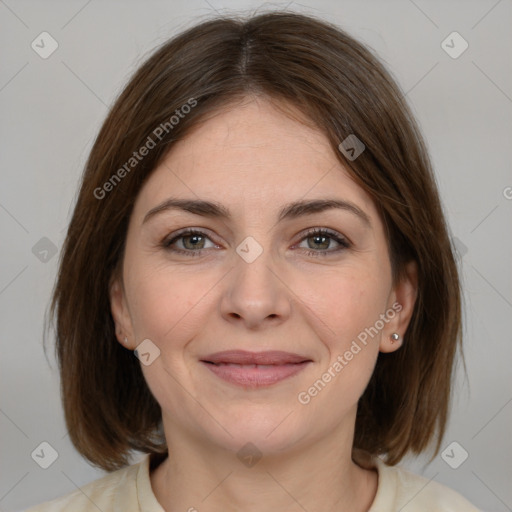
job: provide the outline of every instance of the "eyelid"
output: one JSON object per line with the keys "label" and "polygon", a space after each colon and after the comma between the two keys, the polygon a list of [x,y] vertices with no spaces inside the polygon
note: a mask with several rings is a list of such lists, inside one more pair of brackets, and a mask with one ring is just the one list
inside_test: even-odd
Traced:
{"label": "eyelid", "polygon": [[347,237],[340,233],[329,228],[324,228],[314,227],[316,228],[311,228],[301,234],[299,242],[293,246],[294,247],[308,238],[315,236],[324,236],[336,242],[339,247],[327,250],[317,250],[302,248],[300,248],[305,254],[311,257],[327,258],[330,256],[338,256],[343,252],[353,248],[353,244]]}
{"label": "eyelid", "polygon": [[339,239],[338,242],[340,243],[344,243],[348,246],[352,246],[353,244],[351,240],[345,235],[337,231],[330,228],[322,227],[316,227],[312,228],[308,228],[305,232],[304,230],[299,236],[300,237],[299,242],[308,237],[313,236],[317,234],[324,234],[334,239]]}
{"label": "eyelid", "polygon": [[[164,247],[168,247],[171,243],[182,237],[189,236],[197,235],[202,236],[211,240],[215,245],[219,245],[214,239],[209,230],[205,228],[201,228],[187,227],[188,228],[183,228],[171,234],[166,236],[161,243]],[[192,252],[191,250],[186,252]]]}

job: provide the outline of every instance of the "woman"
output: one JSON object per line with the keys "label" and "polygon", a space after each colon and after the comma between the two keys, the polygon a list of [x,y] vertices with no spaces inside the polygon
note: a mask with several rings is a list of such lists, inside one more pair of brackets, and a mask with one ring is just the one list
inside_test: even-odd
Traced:
{"label": "woman", "polygon": [[[65,244],[53,299],[64,410],[71,440],[86,460],[112,473],[74,492],[30,510],[35,511],[85,510],[120,511],[259,511],[276,510],[419,511],[478,510],[455,491],[395,466],[408,453],[423,453],[436,438],[433,457],[439,452],[449,412],[452,370],[460,343],[460,294],[458,274],[428,155],[416,124],[397,85],[374,55],[338,27],[304,15],[275,12],[243,20],[232,17],[210,20],[185,31],[162,46],[140,67],[112,108],[91,151]],[[141,463],[129,465],[132,450],[145,453]]]}

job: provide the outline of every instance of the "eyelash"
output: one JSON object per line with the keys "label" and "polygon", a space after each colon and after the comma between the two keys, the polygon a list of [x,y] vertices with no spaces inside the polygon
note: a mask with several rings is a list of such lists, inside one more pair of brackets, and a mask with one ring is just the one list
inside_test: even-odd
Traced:
{"label": "eyelash", "polygon": [[[301,239],[299,243],[308,238],[315,236],[325,236],[335,241],[340,244],[339,249],[324,251],[304,250],[308,256],[319,257],[324,257],[329,255],[336,254],[351,247],[351,243],[346,239],[342,237],[335,232],[324,228],[314,228],[307,231]],[[171,248],[171,245],[180,239],[189,236],[199,236],[211,239],[207,234],[202,231],[191,229],[179,233],[172,238],[164,240],[161,245],[166,250],[171,252],[193,256],[199,256],[208,249],[190,250],[186,250]]]}

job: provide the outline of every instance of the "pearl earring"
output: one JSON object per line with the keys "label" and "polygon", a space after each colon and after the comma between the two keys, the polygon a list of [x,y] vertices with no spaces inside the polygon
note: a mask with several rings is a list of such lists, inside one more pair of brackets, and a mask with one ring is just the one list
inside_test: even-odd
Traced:
{"label": "pearl earring", "polygon": [[392,333],[390,337],[391,339],[391,343],[393,343],[399,340],[400,338],[399,334],[395,333]]}
{"label": "pearl earring", "polygon": [[125,345],[128,344],[128,339],[125,335],[123,342]]}

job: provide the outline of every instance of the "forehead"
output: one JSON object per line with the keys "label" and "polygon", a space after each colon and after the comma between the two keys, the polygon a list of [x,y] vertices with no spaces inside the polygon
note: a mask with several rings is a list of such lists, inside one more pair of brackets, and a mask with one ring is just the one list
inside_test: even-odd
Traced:
{"label": "forehead", "polygon": [[[335,196],[355,202],[371,216],[378,215],[373,202],[363,189],[354,182],[334,152],[326,136],[318,129],[286,114],[271,102],[261,98],[252,98],[240,103],[226,106],[196,126],[181,140],[175,144],[146,182],[137,199],[136,209],[142,214],[169,196],[197,199],[214,200],[234,209],[239,205],[245,209],[279,209],[279,205],[300,199],[312,199]],[[303,117],[298,111],[296,116]]]}

